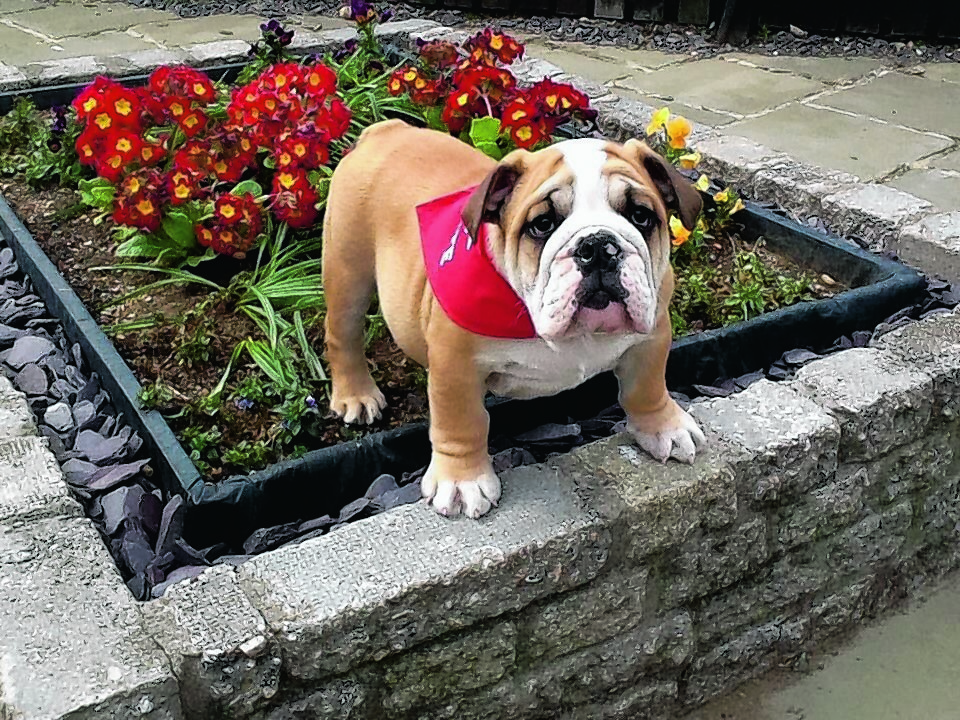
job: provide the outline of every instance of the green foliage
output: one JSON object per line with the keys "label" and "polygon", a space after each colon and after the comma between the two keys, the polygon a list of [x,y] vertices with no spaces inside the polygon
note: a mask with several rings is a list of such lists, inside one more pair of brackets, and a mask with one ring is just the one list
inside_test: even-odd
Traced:
{"label": "green foliage", "polygon": [[9,113],[0,119],[0,175],[12,175],[23,174],[29,183],[36,186],[57,182],[65,186],[74,186],[83,176],[85,172],[77,157],[74,144],[80,130],[71,113],[63,120],[65,127],[61,130],[55,129],[51,119],[39,111],[30,99],[20,98]]}
{"label": "green foliage", "polygon": [[175,398],[175,391],[159,379],[152,383],[141,388],[138,394],[138,400],[144,409],[163,409],[168,407]]}
{"label": "green foliage", "polygon": [[275,452],[268,442],[261,440],[253,442],[243,440],[223,450],[221,456],[222,462],[245,469],[262,467],[269,463]]}
{"label": "green foliage", "polygon": [[220,457],[218,450],[222,435],[222,433],[217,425],[207,429],[192,425],[183,429],[180,434],[181,440],[186,444],[190,456],[197,468],[201,472],[207,472],[210,467],[210,463],[218,461]]}

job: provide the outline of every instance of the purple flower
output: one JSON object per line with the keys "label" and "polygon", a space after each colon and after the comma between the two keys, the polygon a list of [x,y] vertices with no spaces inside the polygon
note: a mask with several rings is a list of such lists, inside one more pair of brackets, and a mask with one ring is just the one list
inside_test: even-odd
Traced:
{"label": "purple flower", "polygon": [[356,22],[360,25],[364,25],[372,21],[377,19],[377,14],[375,9],[365,0],[350,0],[349,6],[343,8],[341,15]]}
{"label": "purple flower", "polygon": [[333,57],[336,62],[342,62],[355,52],[358,46],[358,43],[356,39],[350,39],[345,42],[339,50],[335,52]]}
{"label": "purple flower", "polygon": [[52,109],[54,116],[54,122],[52,126],[52,130],[54,134],[62,134],[66,131],[67,125],[67,108],[64,106],[54,106]]}
{"label": "purple flower", "polygon": [[285,31],[283,27],[279,21],[275,19],[271,20],[259,26],[264,36],[264,39],[268,41],[274,40],[282,46],[290,45],[294,34],[293,30]]}
{"label": "purple flower", "polygon": [[255,405],[254,401],[247,398],[238,398],[234,399],[235,406],[241,411],[247,411],[253,408]]}
{"label": "purple flower", "polygon": [[380,15],[379,22],[384,23],[388,22],[394,15],[394,12],[392,8],[386,8]]}
{"label": "purple flower", "polygon": [[307,396],[305,400],[305,403],[308,408],[314,408],[317,404],[315,399],[311,396]]}

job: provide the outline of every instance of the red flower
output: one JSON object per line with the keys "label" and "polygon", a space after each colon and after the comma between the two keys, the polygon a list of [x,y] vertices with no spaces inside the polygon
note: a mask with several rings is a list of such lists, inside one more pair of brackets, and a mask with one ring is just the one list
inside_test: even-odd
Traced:
{"label": "red flower", "polygon": [[75,144],[75,148],[79,157],[80,163],[88,165],[95,165],[103,154],[106,138],[104,134],[100,132],[95,128],[87,127],[78,137]]}
{"label": "red flower", "polygon": [[169,173],[165,179],[165,188],[172,205],[180,205],[199,196],[200,192],[199,183],[200,175],[186,170],[174,170]]}
{"label": "red flower", "polygon": [[336,75],[332,69],[321,63],[317,63],[304,69],[303,76],[305,93],[314,98],[323,98],[336,92]]}
{"label": "red flower", "polygon": [[184,96],[200,104],[205,105],[215,99],[215,90],[212,83],[206,75],[192,68],[184,66],[162,66],[152,73],[148,82],[149,88],[157,95],[162,96],[173,95]]}
{"label": "red flower", "polygon": [[453,67],[457,64],[460,58],[460,54],[455,45],[447,41],[440,41],[428,42],[418,41],[420,56],[427,65],[441,70]]}
{"label": "red flower", "polygon": [[188,138],[192,138],[204,130],[207,124],[207,117],[203,111],[195,108],[179,119],[178,124]]}

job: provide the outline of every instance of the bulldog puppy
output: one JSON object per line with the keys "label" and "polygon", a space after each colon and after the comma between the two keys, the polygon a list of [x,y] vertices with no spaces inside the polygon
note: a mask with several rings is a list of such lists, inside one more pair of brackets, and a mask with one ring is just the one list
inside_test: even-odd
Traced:
{"label": "bulldog puppy", "polygon": [[574,387],[602,371],[615,370],[630,431],[641,447],[657,459],[691,462],[704,438],[696,423],[667,394],[664,369],[672,338],[668,307],[673,288],[667,212],[672,211],[691,229],[702,206],[699,194],[669,163],[636,139],[623,145],[596,139],[568,140],[536,152],[517,150],[498,163],[452,136],[390,120],[369,127],[333,174],[324,224],[323,275],[327,303],[326,348],[332,379],[331,411],[348,423],[372,423],[386,404],[371,375],[364,354],[364,319],[374,291],[395,342],[410,357],[427,368],[432,458],[422,482],[423,495],[441,515],[479,517],[496,505],[502,491],[488,454],[488,416],[483,404],[485,393],[521,398],[549,395]]}

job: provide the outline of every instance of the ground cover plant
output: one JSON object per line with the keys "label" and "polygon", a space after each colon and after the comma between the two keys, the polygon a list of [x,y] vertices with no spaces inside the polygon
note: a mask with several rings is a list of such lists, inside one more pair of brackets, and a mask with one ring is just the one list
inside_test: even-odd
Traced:
{"label": "ground cover plant", "polygon": [[[13,177],[0,188],[109,334],[142,381],[142,404],[164,411],[198,468],[210,479],[248,471],[316,447],[354,437],[355,431],[325,418],[327,379],[323,361],[320,221],[331,171],[365,126],[387,117],[398,117],[454,134],[497,159],[516,147],[536,149],[593,121],[588,98],[571,86],[546,80],[521,88],[509,68],[523,53],[522,44],[489,28],[458,46],[443,42],[422,43],[397,66],[388,62],[372,30],[387,14],[356,0],[346,11],[358,24],[358,39],[333,56],[294,59],[287,52],[292,35],[272,20],[235,85],[228,85],[185,66],[158,68],[145,87],[130,89],[100,77],[69,107],[44,116],[25,103],[0,121],[0,173]],[[704,214],[692,233],[671,221],[678,282],[672,315],[677,336],[723,325],[831,291],[803,273],[787,269],[763,250],[762,243],[746,244],[739,239],[736,214],[743,205],[733,189],[716,186],[701,175],[697,185],[709,195]],[[403,357],[387,337],[376,307],[371,307],[367,340],[375,374],[390,403],[380,429],[423,418],[426,411],[424,371]],[[662,109],[647,129],[651,144],[679,167],[694,173],[699,157],[687,144],[691,124]]]}

